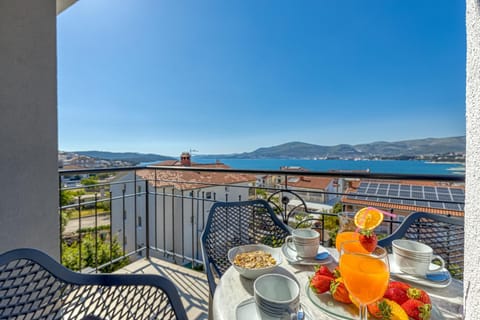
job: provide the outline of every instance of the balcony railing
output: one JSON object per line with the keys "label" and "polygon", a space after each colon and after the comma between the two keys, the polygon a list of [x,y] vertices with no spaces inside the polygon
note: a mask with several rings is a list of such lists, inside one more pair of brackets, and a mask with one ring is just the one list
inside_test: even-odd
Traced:
{"label": "balcony railing", "polygon": [[[200,237],[205,225],[211,205],[218,201],[239,201],[257,198],[268,200],[281,219],[293,227],[312,227],[319,231],[324,246],[330,246],[338,229],[337,211],[355,211],[364,206],[375,206],[396,215],[386,217],[378,232],[382,237],[391,234],[403,220],[404,216],[415,210],[463,217],[464,195],[464,177],[456,176],[378,174],[363,172],[320,172],[285,170],[244,170],[197,167],[158,167],[148,166],[108,169],[60,170],[59,174],[61,259],[63,264],[72,269],[84,272],[111,271],[142,256],[147,257],[153,256],[196,269],[202,269]],[[460,259],[454,262],[462,270],[454,276],[461,278],[463,273],[463,246]]]}

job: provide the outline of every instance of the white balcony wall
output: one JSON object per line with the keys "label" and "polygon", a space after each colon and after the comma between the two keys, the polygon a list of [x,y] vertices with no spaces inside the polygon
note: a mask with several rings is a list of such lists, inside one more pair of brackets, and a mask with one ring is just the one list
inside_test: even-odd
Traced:
{"label": "white balcony wall", "polygon": [[49,0],[0,0],[0,147],[0,175],[2,179],[0,190],[2,196],[0,202],[0,252],[19,247],[36,247],[59,259],[58,181],[57,162],[57,80],[56,37],[56,2]]}
{"label": "white balcony wall", "polygon": [[480,307],[480,274],[477,269],[480,264],[480,247],[479,243],[480,227],[480,0],[466,0],[466,7],[467,53],[467,64],[466,68],[467,72],[466,87],[466,121],[467,136],[466,143],[466,184],[465,207],[465,252],[469,252],[465,256],[464,283],[464,315],[465,319],[479,319]]}
{"label": "white balcony wall", "polygon": [[[220,201],[231,201],[248,200],[249,183],[240,183],[227,186],[213,186],[191,190],[180,191],[171,187],[163,188],[157,188],[157,193],[156,197],[151,195],[149,199],[150,225],[150,242],[152,246],[201,261],[202,259],[200,242],[198,241],[205,226],[211,206],[213,205],[213,200]],[[173,193],[176,197],[171,197]]]}
{"label": "white balcony wall", "polygon": [[[145,196],[145,182],[139,178],[135,181],[135,176],[133,171],[123,175],[120,179],[113,182],[124,182],[119,184],[113,184],[110,188],[112,195],[112,229],[113,237],[116,238],[122,249],[125,245],[125,252],[128,253],[138,249],[139,246],[145,245],[145,215],[146,209]],[[123,189],[125,189],[125,198],[123,195]]]}

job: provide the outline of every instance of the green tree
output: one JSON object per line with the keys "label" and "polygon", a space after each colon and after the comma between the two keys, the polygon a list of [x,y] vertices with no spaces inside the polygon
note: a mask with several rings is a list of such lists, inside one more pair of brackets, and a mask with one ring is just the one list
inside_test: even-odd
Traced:
{"label": "green tree", "polygon": [[[335,243],[337,232],[338,234],[339,226],[339,221],[338,216],[327,216],[329,217],[325,217],[325,229],[328,230],[329,237],[331,238],[333,244],[334,243]],[[338,202],[333,206],[332,213],[336,214],[343,211],[343,207],[342,203]]]}
{"label": "green tree", "polygon": [[[62,244],[62,261],[63,265],[72,270],[78,271],[87,267],[94,268],[110,261],[110,241],[103,241],[99,235],[97,238],[97,266],[95,259],[95,236],[92,234],[86,234],[82,236],[81,245],[76,241],[69,245],[65,243]],[[128,264],[129,262],[128,258],[124,258],[113,264],[103,268],[99,271],[104,272],[112,272]],[[112,242],[112,259],[120,258],[123,255],[121,247],[115,237]],[[80,252],[81,247],[81,261],[79,266]]]}
{"label": "green tree", "polygon": [[98,183],[98,178],[94,176],[93,177],[85,178],[81,180],[81,184],[85,186],[90,186],[94,185]]}
{"label": "green tree", "polygon": [[62,190],[60,193],[60,204],[61,206],[65,206],[74,202],[75,198],[75,192],[71,190]]}
{"label": "green tree", "polygon": [[[60,193],[60,206],[62,207],[70,204],[74,202],[75,198],[75,194],[73,191],[69,190],[62,190]],[[60,210],[60,220],[62,233],[64,231],[65,227],[68,222],[70,218],[70,216],[68,212],[68,210]]]}
{"label": "green tree", "polygon": [[85,190],[88,191],[98,191],[100,187],[96,186],[99,182],[97,177],[95,176],[90,176],[92,177],[85,178],[80,181],[80,183],[86,187]]}

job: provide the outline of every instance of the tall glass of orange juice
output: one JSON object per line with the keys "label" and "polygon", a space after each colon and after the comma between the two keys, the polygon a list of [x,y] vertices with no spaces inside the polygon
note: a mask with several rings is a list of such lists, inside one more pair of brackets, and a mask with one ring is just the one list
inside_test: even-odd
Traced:
{"label": "tall glass of orange juice", "polygon": [[344,241],[341,246],[339,265],[341,275],[345,285],[350,294],[360,305],[359,319],[366,320],[368,317],[367,305],[374,302],[382,297],[387,289],[389,278],[389,271],[388,256],[387,252],[384,248],[378,247],[371,253],[364,253],[358,252],[358,247],[361,246],[358,240]]}
{"label": "tall glass of orange juice", "polygon": [[340,255],[341,247],[342,243],[347,241],[358,240],[359,238],[359,233],[352,231],[346,231],[342,232],[339,232],[336,236],[336,248]]}

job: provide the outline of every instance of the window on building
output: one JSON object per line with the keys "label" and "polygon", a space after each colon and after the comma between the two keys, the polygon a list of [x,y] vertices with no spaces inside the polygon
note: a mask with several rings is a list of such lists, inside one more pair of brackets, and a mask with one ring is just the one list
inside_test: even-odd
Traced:
{"label": "window on building", "polygon": [[141,216],[138,216],[137,219],[137,223],[138,227],[142,227],[142,221]]}
{"label": "window on building", "polygon": [[207,199],[211,199],[212,197],[212,193],[210,192],[206,192],[205,195],[206,200]]}

